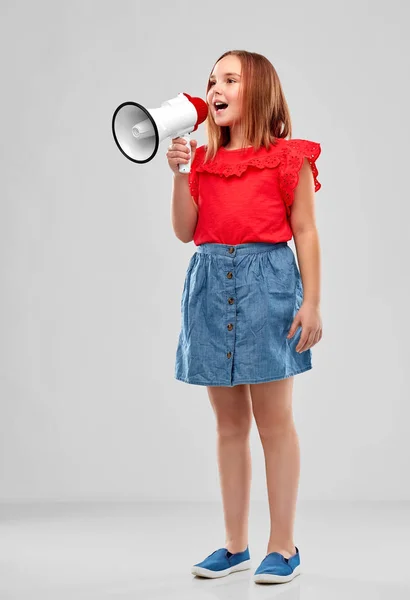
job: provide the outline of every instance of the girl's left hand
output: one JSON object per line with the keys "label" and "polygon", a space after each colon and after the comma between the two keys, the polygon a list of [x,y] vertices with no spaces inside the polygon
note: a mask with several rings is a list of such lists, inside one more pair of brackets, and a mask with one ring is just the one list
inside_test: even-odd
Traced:
{"label": "girl's left hand", "polygon": [[320,341],[322,337],[322,322],[318,305],[313,305],[303,302],[299,310],[295,316],[287,337],[289,339],[294,335],[299,326],[303,327],[299,342],[296,347],[296,351],[300,353],[310,348]]}

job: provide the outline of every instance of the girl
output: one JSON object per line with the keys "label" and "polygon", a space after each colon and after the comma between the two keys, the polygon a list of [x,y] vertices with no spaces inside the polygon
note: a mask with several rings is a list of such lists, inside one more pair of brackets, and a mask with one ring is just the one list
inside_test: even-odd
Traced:
{"label": "girl", "polygon": [[[167,152],[168,163],[173,172],[172,223],[176,237],[186,243],[193,240],[197,248],[188,265],[181,301],[181,327],[176,354],[175,378],[183,382],[205,386],[216,418],[218,463],[225,521],[225,545],[192,567],[192,574],[207,577],[218,577],[249,568],[248,525],[251,472],[249,438],[253,414],[264,451],[271,524],[266,556],[254,574],[255,582],[286,582],[300,573],[299,549],[294,545],[293,531],[300,466],[299,444],[292,413],[292,395],[294,376],[312,368],[311,349],[323,337],[320,310],[320,267],[319,244],[314,212],[314,192],[321,188],[315,163],[321,151],[320,144],[307,140],[291,138],[291,122],[288,108],[277,73],[271,63],[262,55],[241,50],[225,52],[216,62],[207,85],[208,118],[206,122],[208,145],[200,147],[191,139],[189,149],[183,138],[174,138]],[[178,163],[187,163],[190,150],[192,154],[191,173],[179,174]],[[300,271],[288,241],[294,237]]]}

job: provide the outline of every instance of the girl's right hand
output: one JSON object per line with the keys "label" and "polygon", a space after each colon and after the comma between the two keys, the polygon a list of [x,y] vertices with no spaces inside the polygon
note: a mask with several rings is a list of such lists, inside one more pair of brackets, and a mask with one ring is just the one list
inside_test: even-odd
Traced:
{"label": "girl's right hand", "polygon": [[189,161],[189,153],[191,149],[191,165],[194,159],[197,146],[197,141],[193,139],[190,140],[190,150],[185,139],[181,137],[172,138],[172,142],[170,146],[166,155],[168,160],[168,164],[175,175],[181,175],[185,173],[180,173],[178,165],[181,164],[187,164]]}

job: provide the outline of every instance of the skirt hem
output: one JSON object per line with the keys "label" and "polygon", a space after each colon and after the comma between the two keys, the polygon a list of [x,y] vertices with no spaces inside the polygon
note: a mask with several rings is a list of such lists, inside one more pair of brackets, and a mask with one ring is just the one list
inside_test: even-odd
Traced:
{"label": "skirt hem", "polygon": [[312,369],[313,365],[309,365],[309,366],[297,371],[291,373],[284,376],[273,377],[269,377],[264,379],[254,380],[241,380],[236,382],[232,385],[226,383],[216,382],[209,383],[201,381],[201,382],[190,379],[185,379],[176,375],[173,377],[177,380],[186,383],[194,385],[210,386],[214,386],[235,387],[236,385],[251,384],[255,384],[286,379],[295,375],[300,374],[307,371]]}

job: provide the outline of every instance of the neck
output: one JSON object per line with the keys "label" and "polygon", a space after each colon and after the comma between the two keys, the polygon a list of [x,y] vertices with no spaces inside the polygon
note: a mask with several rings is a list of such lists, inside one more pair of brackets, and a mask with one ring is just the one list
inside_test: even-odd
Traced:
{"label": "neck", "polygon": [[[225,146],[225,148],[228,150],[233,150],[242,148],[242,145],[235,147],[237,146],[232,146],[231,143],[230,143]],[[248,148],[252,146],[253,145],[247,145],[249,146],[244,146],[244,148]]]}
{"label": "neck", "polygon": [[[242,132],[239,126],[230,126],[230,141],[224,146],[228,149],[237,149],[242,148],[245,142]],[[248,147],[245,143],[245,147]]]}

